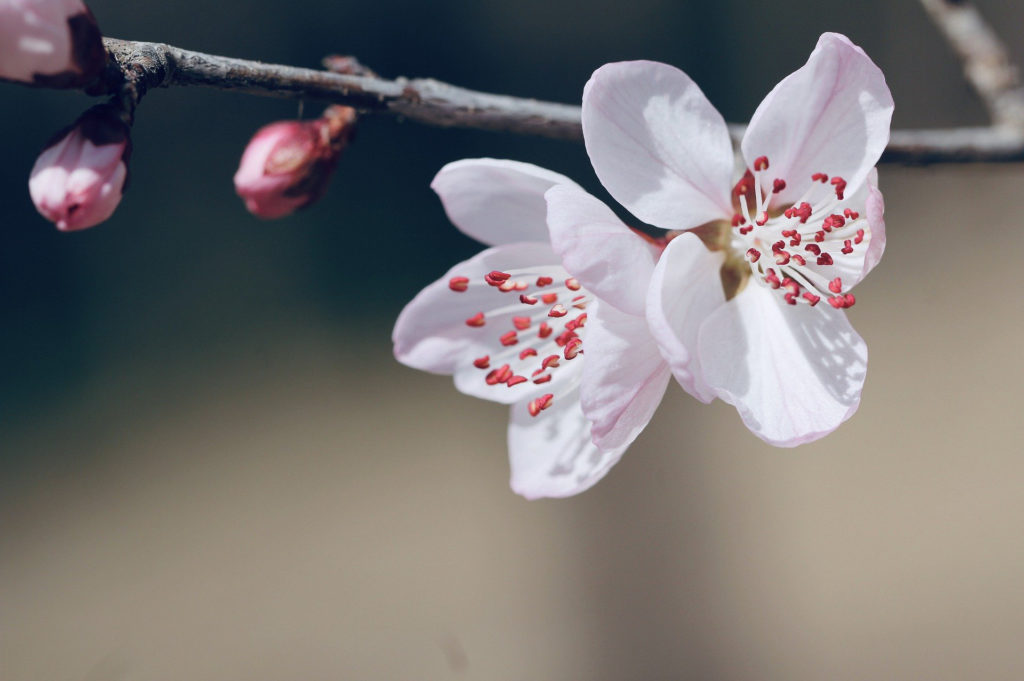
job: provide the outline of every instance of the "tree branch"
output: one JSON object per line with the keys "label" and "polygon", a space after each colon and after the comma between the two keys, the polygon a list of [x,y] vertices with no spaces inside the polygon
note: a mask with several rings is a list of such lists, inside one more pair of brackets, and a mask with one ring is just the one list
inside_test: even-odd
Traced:
{"label": "tree branch", "polygon": [[988,110],[995,125],[1010,127],[1020,130],[1024,125],[1024,90],[1021,85],[1018,69],[1012,63],[1008,51],[995,32],[973,5],[965,0],[919,0],[927,12],[963,63],[965,77],[976,92]]}
{"label": "tree branch", "polygon": [[[582,140],[580,107],[473,91],[431,79],[395,79],[350,75],[205,54],[163,44],[105,38],[105,44],[112,59],[104,76],[87,90],[91,94],[117,94],[135,104],[149,90],[156,87],[200,86],[266,96],[316,100],[352,106],[366,113],[389,113],[432,126],[473,128],[577,141]],[[1024,123],[1016,126],[1008,114],[1001,114],[997,127],[894,131],[882,162],[909,163],[1024,161]],[[1018,90],[987,86],[1000,111],[1012,111]],[[729,125],[734,141],[742,138],[743,126]],[[947,0],[920,0],[926,4],[948,4]],[[981,80],[986,83],[996,82],[987,76]],[[1002,79],[1003,86],[1017,81]],[[995,63],[986,57],[985,64]]]}

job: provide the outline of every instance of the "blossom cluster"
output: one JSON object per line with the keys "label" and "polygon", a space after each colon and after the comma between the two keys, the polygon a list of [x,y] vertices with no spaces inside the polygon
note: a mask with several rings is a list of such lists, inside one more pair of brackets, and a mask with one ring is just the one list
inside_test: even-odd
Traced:
{"label": "blossom cluster", "polygon": [[457,390],[511,406],[508,440],[512,489],[527,498],[569,496],[599,481],[650,421],[672,377],[687,392],[705,404],[717,398],[734,405],[749,431],[774,446],[795,446],[828,435],[857,410],[866,373],[867,349],[845,314],[857,302],[851,290],[878,263],[885,246],[884,206],[875,166],[888,141],[893,102],[881,71],[860,48],[840,34],[822,35],[806,64],[775,86],[755,111],[740,145],[738,164],[724,119],[686,73],[665,64],[643,61],[614,63],[598,68],[584,88],[582,111],[586,149],[598,179],[611,196],[650,230],[635,229],[569,178],[529,164],[495,159],[462,160],[443,167],[432,184],[454,226],[490,248],[455,266],[413,299],[401,313],[393,333],[395,357],[410,367],[453,376]]}

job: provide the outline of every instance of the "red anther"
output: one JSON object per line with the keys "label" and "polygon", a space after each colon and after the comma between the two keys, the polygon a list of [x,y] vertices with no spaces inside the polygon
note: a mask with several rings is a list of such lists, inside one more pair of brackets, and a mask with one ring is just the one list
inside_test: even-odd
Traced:
{"label": "red anther", "polygon": [[844,306],[847,308],[854,306],[856,302],[855,296],[851,293],[844,294]]}
{"label": "red anther", "polygon": [[787,292],[784,296],[785,301],[790,305],[796,305],[797,303],[796,298],[796,294],[792,292]]}
{"label": "red anther", "polygon": [[792,254],[792,260],[799,265],[803,266],[807,264],[805,260],[800,254]]}
{"label": "red anther", "polygon": [[753,231],[753,225],[748,225],[744,227],[740,227],[738,231],[741,235],[745,235]]}
{"label": "red anther", "polygon": [[824,242],[825,238],[825,232],[823,231],[817,231],[814,236],[814,240],[819,243]]}
{"label": "red anther", "polygon": [[546,322],[542,322],[539,328],[538,334],[539,338],[544,339],[548,338],[553,332],[553,329]]}
{"label": "red anther", "polygon": [[552,374],[544,374],[533,379],[534,384],[542,384],[548,382],[552,380]]}
{"label": "red anther", "polygon": [[847,218],[852,220],[856,220],[859,216],[857,212],[849,208],[843,210],[843,215]]}
{"label": "red anther", "polygon": [[803,202],[794,209],[794,215],[800,219],[801,224],[806,223],[813,213],[813,208],[807,202]]}
{"label": "red anther", "polygon": [[483,312],[478,312],[477,314],[465,320],[466,325],[472,327],[481,327],[485,325],[485,317]]}
{"label": "red anther", "polygon": [[574,324],[575,324],[575,328],[580,328],[584,327],[588,317],[588,313],[584,312],[577,316],[575,320],[573,320]]}
{"label": "red anther", "polygon": [[767,212],[762,212],[761,214],[755,221],[758,226],[763,226],[768,222],[769,217]]}
{"label": "red anther", "polygon": [[531,373],[531,377],[536,377],[541,374],[544,373],[545,369],[544,368],[540,368],[535,370]]}
{"label": "red anther", "polygon": [[863,241],[866,232],[862,229],[858,229],[854,239],[854,243],[858,245]]}
{"label": "red anther", "polygon": [[785,238],[790,238],[798,235],[798,231],[794,229],[787,230],[781,230],[781,236]]}
{"label": "red anther", "polygon": [[564,283],[567,288],[573,291],[580,290],[581,286],[578,280],[574,276],[566,279]]}
{"label": "red anther", "polygon": [[812,307],[816,305],[820,300],[820,296],[814,294],[807,290],[802,296]]}
{"label": "red anther", "polygon": [[746,218],[742,215],[737,213],[733,217],[731,223],[734,228],[742,225],[746,222]]}
{"label": "red anther", "polygon": [[843,309],[845,302],[842,296],[836,296],[834,297],[830,297],[827,299],[830,305],[836,309]]}
{"label": "red anther", "polygon": [[777,289],[780,287],[781,283],[774,270],[769,268],[765,276],[765,280],[772,289]]}
{"label": "red anther", "polygon": [[772,193],[777,194],[783,191],[787,186],[785,181],[781,179],[775,179],[773,182],[773,186]]}
{"label": "red anther", "polygon": [[449,288],[454,291],[460,292],[468,290],[469,277],[459,276],[456,277],[452,277],[449,281]]}
{"label": "red anther", "polygon": [[582,345],[583,341],[577,337],[569,340],[564,349],[563,354],[566,360],[570,360],[574,358],[582,352]]}
{"label": "red anther", "polygon": [[828,182],[829,178],[827,174],[823,173],[814,173],[811,178],[812,182],[817,181],[824,183]]}
{"label": "red anther", "polygon": [[587,304],[585,295],[581,295],[573,298],[573,307],[577,309],[585,309]]}
{"label": "red anther", "polygon": [[506,383],[508,387],[512,387],[518,384],[523,383],[528,381],[529,379],[524,376],[518,375],[514,375],[508,379]]}
{"label": "red anther", "polygon": [[753,173],[748,169],[743,176],[734,187],[733,192],[734,196],[738,197],[743,196],[753,191],[754,183]]}
{"label": "red anther", "polygon": [[851,239],[844,240],[844,247],[840,250],[844,254],[848,254],[852,253],[854,249],[853,250]]}
{"label": "red anther", "polygon": [[779,250],[781,251],[775,251],[774,254],[776,264],[782,266],[786,265],[790,262],[791,258],[790,254],[788,252]]}
{"label": "red anther", "polygon": [[833,265],[834,261],[829,253],[822,253],[817,259],[817,265]]}
{"label": "red anther", "polygon": [[532,305],[536,304],[538,302],[538,298],[524,294],[522,294],[519,299],[521,303]]}
{"label": "red anther", "polygon": [[553,354],[548,356],[542,361],[541,365],[543,370],[553,367],[559,366],[560,356],[556,354]]}
{"label": "red anther", "polygon": [[837,229],[842,227],[846,224],[846,219],[841,215],[835,214],[831,214],[825,221],[824,225],[828,225],[826,226]]}
{"label": "red anther", "polygon": [[781,286],[789,291],[794,294],[798,294],[801,287],[798,282],[793,279],[789,277],[785,277],[782,281]]}
{"label": "red anther", "polygon": [[761,253],[758,249],[750,248],[746,253],[747,259],[752,263],[756,262],[761,258]]}
{"label": "red anther", "polygon": [[578,327],[578,323],[577,325],[575,318],[565,324],[565,330],[575,331]]}
{"label": "red anther", "polygon": [[844,195],[845,189],[847,186],[847,182],[840,177],[833,177],[831,180],[831,184],[834,185],[835,189],[836,196],[838,200],[844,200]]}
{"label": "red anther", "polygon": [[518,343],[517,332],[513,330],[514,331],[509,331],[504,334],[500,336],[500,341],[503,346],[509,346],[514,345]]}
{"label": "red anther", "polygon": [[798,233],[792,237],[789,243],[790,246],[795,247],[799,246],[802,240],[802,236]]}
{"label": "red anther", "polygon": [[508,273],[497,271],[493,271],[484,276],[485,282],[492,286],[499,286],[512,276]]}
{"label": "red anther", "polygon": [[761,156],[754,159],[753,167],[755,171],[761,171],[769,169],[769,162],[767,156]]}
{"label": "red anther", "polygon": [[552,394],[546,394],[529,402],[528,409],[530,415],[535,417],[542,411],[551,406],[554,395]]}
{"label": "red anther", "polygon": [[539,288],[550,284],[554,281],[552,277],[544,276],[539,276],[536,281],[536,284]]}
{"label": "red anther", "polygon": [[531,318],[527,317],[515,316],[517,317],[513,317],[513,325],[519,330],[524,330],[530,327],[531,322]]}
{"label": "red anther", "polygon": [[821,251],[820,247],[815,243],[809,243],[805,246],[805,250],[814,254],[815,255],[820,255]]}
{"label": "red anther", "polygon": [[773,252],[777,252],[783,250],[785,246],[785,241],[780,240],[772,244],[771,248]]}
{"label": "red anther", "polygon": [[510,279],[505,281],[501,283],[497,286],[498,290],[502,292],[508,292],[512,291],[516,289],[516,282]]}
{"label": "red anther", "polygon": [[489,372],[485,378],[485,382],[489,385],[496,385],[500,383],[505,383],[513,374],[509,365],[505,364]]}
{"label": "red anther", "polygon": [[571,339],[578,337],[574,330],[570,329],[567,329],[557,336],[555,340],[557,347],[563,347],[568,344]]}
{"label": "red anther", "polygon": [[482,369],[486,369],[490,366],[490,361],[489,354],[481,357],[474,359],[473,363],[476,368]]}
{"label": "red anther", "polygon": [[532,348],[527,348],[522,351],[519,355],[519,360],[524,360],[528,357],[533,356],[537,356],[538,352]]}
{"label": "red anther", "polygon": [[551,304],[557,301],[558,295],[557,293],[546,293],[541,296],[542,302],[546,304]]}
{"label": "red anther", "polygon": [[833,293],[839,294],[842,290],[842,282],[840,277],[836,277],[836,278],[830,281],[828,285],[829,290]]}
{"label": "red anther", "polygon": [[786,209],[785,208],[784,215],[786,218],[791,218],[793,217],[795,212],[793,208],[791,207]]}
{"label": "red anther", "polygon": [[556,304],[549,310],[548,317],[563,317],[569,312],[564,306],[560,304]]}

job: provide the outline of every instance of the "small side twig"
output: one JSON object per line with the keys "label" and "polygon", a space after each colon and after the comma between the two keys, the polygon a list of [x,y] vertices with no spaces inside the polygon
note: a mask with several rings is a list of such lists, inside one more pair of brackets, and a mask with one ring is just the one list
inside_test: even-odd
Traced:
{"label": "small side twig", "polygon": [[928,14],[962,61],[966,79],[982,100],[996,126],[1024,130],[1024,90],[1021,86],[1019,71],[1013,63],[1005,46],[992,28],[973,4],[964,0],[920,0]]}

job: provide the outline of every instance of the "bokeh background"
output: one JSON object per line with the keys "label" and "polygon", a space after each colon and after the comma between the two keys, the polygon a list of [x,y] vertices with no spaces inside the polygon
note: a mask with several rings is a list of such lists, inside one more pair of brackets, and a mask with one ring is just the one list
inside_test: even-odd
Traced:
{"label": "bokeh background", "polygon": [[[325,199],[302,214],[269,224],[247,216],[230,183],[244,142],[260,124],[297,115],[296,103],[197,89],[152,92],[138,113],[130,192],[112,221],[90,231],[62,235],[34,213],[25,184],[39,146],[89,104],[84,95],[0,87],[0,585],[0,679],[66,681],[348,679],[731,679],[1020,679],[1024,673],[1024,432],[1021,408],[1023,311],[1016,288],[1024,244],[1021,166],[881,168],[890,238],[885,261],[862,286],[850,316],[871,347],[871,368],[859,414],[826,440],[794,450],[772,450],[749,434],[728,405],[701,406],[673,385],[655,420],[606,479],[578,499],[526,502],[508,490],[504,408],[457,394],[447,379],[406,370],[390,357],[390,326],[405,302],[453,263],[479,248],[448,225],[428,183],[443,163],[468,156],[512,157],[563,171],[604,197],[580,145],[483,132],[431,129],[389,118],[366,118]],[[608,61],[648,57],[684,67],[730,120],[744,121],[776,81],[801,64],[823,30],[845,31],[883,67],[896,99],[896,127],[980,124],[986,120],[946,46],[913,0],[743,2],[521,0],[332,2],[91,0],[105,34],[311,67],[326,53],[352,53],[384,75],[433,76],[468,87],[575,103],[591,70]],[[1024,4],[978,1],[1024,64]]]}

